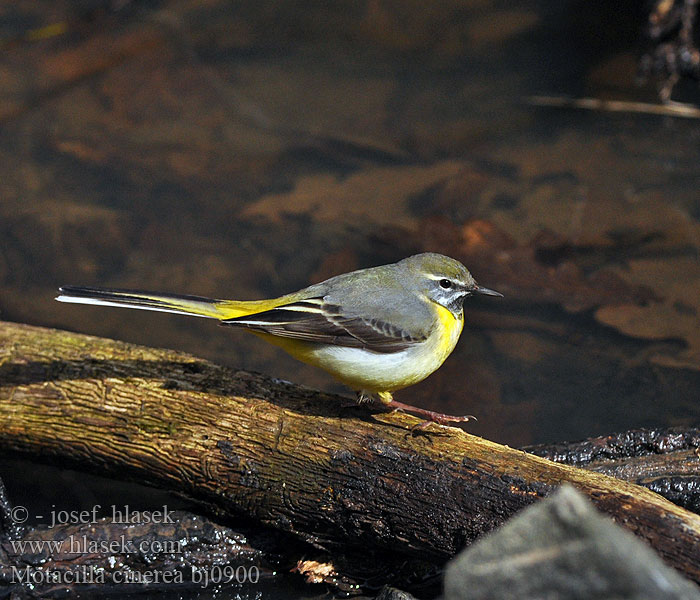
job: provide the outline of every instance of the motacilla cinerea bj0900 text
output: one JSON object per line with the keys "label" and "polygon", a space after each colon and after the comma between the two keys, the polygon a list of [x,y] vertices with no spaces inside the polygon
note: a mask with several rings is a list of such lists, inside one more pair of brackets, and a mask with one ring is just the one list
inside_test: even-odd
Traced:
{"label": "motacilla cinerea bj0900 text", "polygon": [[57,301],[124,307],[184,314],[217,319],[223,324],[243,328],[279,346],[297,359],[323,369],[357,392],[359,402],[379,402],[388,409],[403,409],[440,424],[467,421],[470,417],[447,415],[403,404],[392,399],[393,392],[421,381],[437,369],[454,349],[463,328],[463,301],[472,294],[502,296],[498,292],[479,286],[466,268],[457,260],[435,253],[423,253],[406,258],[396,263],[346,273],[275,299],[244,301],[212,299],[196,296],[131,290],[68,286],[61,288]]}

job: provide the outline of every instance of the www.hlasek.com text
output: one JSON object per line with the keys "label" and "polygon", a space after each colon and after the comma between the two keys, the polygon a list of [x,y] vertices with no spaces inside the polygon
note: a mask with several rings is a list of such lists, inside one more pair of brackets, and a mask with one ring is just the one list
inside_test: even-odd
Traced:
{"label": "www.hlasek.com text", "polygon": [[183,554],[182,542],[178,540],[160,540],[148,539],[135,541],[122,535],[114,539],[93,539],[85,535],[71,535],[63,539],[53,540],[26,539],[9,541],[14,553],[18,555],[33,555],[46,553],[50,556],[63,555],[104,554],[132,554],[136,553],[147,554]]}

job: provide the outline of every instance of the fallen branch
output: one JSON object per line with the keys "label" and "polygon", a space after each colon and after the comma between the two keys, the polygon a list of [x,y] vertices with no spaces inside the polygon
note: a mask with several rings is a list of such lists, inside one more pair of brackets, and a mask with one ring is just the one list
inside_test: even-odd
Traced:
{"label": "fallen branch", "polygon": [[186,355],[65,332],[0,322],[0,442],[5,450],[91,469],[122,478],[129,477],[185,493],[235,515],[251,518],[329,550],[377,548],[440,562],[564,482],[570,482],[595,502],[597,507],[646,540],[672,565],[695,580],[700,580],[700,517],[680,508],[647,489],[594,472],[556,463],[455,430],[430,426],[428,435],[412,436],[409,428],[419,422],[413,417],[400,413],[370,415],[364,408],[342,407],[342,399],[246,372],[235,372]]}
{"label": "fallen branch", "polygon": [[700,514],[700,431],[696,428],[675,428],[665,429],[638,429],[580,441],[527,447],[523,450],[556,462],[581,467],[599,472],[643,486],[660,494],[677,505]]}

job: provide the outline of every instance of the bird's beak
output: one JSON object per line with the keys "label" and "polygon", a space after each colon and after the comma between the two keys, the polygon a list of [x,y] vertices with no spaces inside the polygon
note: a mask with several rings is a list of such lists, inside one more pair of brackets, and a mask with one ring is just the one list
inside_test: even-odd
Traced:
{"label": "bird's beak", "polygon": [[476,285],[471,291],[474,293],[484,295],[500,297],[503,297],[503,294],[491,289]]}

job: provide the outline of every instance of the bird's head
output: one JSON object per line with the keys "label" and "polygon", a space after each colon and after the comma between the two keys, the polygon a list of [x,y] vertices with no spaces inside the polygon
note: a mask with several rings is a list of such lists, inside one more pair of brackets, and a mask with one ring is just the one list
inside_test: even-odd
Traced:
{"label": "bird's head", "polygon": [[464,299],[473,294],[480,294],[494,296],[503,296],[498,292],[478,285],[471,274],[462,263],[447,256],[435,253],[423,253],[406,258],[398,263],[406,272],[406,278],[403,282],[404,286],[411,288],[415,286],[415,290],[434,302],[448,309],[457,317],[461,316]]}

